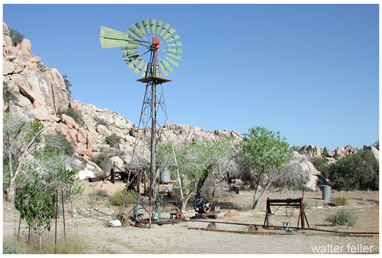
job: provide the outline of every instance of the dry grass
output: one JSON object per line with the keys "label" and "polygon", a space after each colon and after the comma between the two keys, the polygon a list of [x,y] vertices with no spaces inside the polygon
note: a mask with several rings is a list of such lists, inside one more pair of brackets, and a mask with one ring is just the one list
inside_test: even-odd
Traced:
{"label": "dry grass", "polygon": [[67,241],[59,240],[56,246],[54,237],[49,236],[43,237],[41,247],[40,246],[39,241],[37,237],[31,237],[30,243],[28,244],[27,240],[23,238],[19,239],[16,237],[7,235],[3,239],[3,253],[6,254],[111,254],[116,253],[109,248],[105,247],[99,245],[95,246],[87,239],[79,238],[71,236],[67,236]]}

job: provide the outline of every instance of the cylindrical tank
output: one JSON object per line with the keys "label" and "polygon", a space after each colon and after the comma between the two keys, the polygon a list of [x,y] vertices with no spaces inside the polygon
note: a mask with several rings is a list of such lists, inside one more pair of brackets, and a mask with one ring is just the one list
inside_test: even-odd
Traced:
{"label": "cylindrical tank", "polygon": [[324,187],[323,185],[322,192],[322,199],[325,200],[330,200],[330,196],[331,186],[325,185]]}
{"label": "cylindrical tank", "polygon": [[152,220],[158,220],[159,218],[159,213],[157,212],[152,212]]}
{"label": "cylindrical tank", "polygon": [[169,169],[166,168],[160,172],[160,179],[161,183],[169,183],[171,179],[171,173]]}
{"label": "cylindrical tank", "polygon": [[141,205],[136,205],[133,209],[133,219],[141,219],[143,218],[144,210],[143,206]]}

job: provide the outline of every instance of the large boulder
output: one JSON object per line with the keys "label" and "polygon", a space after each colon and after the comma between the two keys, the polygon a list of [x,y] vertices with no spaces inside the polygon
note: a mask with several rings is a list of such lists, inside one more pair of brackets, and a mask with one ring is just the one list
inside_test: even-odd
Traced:
{"label": "large boulder", "polygon": [[48,118],[48,111],[45,106],[40,106],[36,108],[31,110],[28,112],[31,117],[38,120],[43,121],[47,120]]}

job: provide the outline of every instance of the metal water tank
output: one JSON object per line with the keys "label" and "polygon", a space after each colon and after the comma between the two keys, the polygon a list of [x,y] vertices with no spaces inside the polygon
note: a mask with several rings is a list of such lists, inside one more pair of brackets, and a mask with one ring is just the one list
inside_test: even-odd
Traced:
{"label": "metal water tank", "polygon": [[143,219],[144,211],[144,209],[142,205],[136,205],[133,209],[133,219]]}
{"label": "metal water tank", "polygon": [[330,200],[330,196],[331,186],[325,185],[324,187],[323,185],[322,192],[322,199],[325,200]]}
{"label": "metal water tank", "polygon": [[165,170],[161,170],[160,175],[160,179],[161,183],[169,183],[171,179],[171,173],[169,169],[167,168],[163,169]]}

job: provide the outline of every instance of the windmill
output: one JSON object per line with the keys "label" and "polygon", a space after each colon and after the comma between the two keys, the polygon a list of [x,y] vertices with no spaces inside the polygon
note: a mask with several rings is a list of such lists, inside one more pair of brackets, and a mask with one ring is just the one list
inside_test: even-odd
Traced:
{"label": "windmill", "polygon": [[[178,67],[183,49],[179,48],[182,44],[175,30],[168,24],[155,19],[145,19],[132,25],[124,32],[117,31],[103,26],[101,27],[100,38],[102,48],[120,47],[124,61],[133,72],[143,78],[136,80],[145,84],[145,91],[138,128],[131,161],[129,165],[125,197],[120,214],[120,220],[125,221],[127,214],[133,213],[132,219],[136,222],[148,220],[150,227],[153,220],[161,219],[160,210],[164,201],[180,203],[183,198],[180,177],[174,147],[166,134],[168,120],[162,84],[172,81],[163,77],[174,71],[174,66]],[[166,155],[157,155],[157,143],[170,144],[165,146],[169,147]],[[133,203],[133,209],[126,213],[126,207],[127,203]],[[177,195],[178,200],[174,199],[173,195]],[[145,186],[148,180],[148,187]]]}

